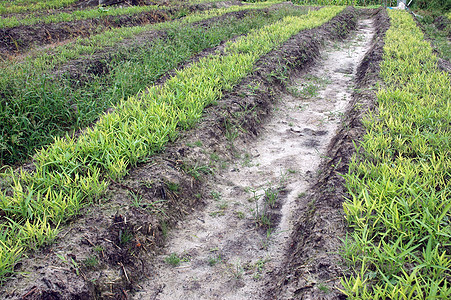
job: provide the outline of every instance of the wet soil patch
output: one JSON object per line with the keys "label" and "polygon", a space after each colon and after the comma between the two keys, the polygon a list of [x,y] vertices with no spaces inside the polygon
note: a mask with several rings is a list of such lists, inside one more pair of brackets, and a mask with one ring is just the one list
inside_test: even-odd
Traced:
{"label": "wet soil patch", "polygon": [[316,178],[304,201],[311,204],[299,209],[295,214],[299,216],[290,239],[290,246],[283,267],[273,274],[271,280],[275,286],[268,291],[267,299],[347,299],[337,288],[341,288],[340,277],[346,274],[347,270],[339,252],[347,230],[342,209],[342,204],[347,194],[342,175],[347,173],[350,159],[355,150],[353,143],[358,141],[364,134],[364,128],[361,122],[363,116],[370,110],[375,110],[375,87],[379,79],[379,65],[382,59],[383,49],[383,40],[386,31],[389,27],[389,19],[384,9],[378,9],[373,16],[374,24],[376,30],[372,44],[358,68],[356,75],[356,88],[343,120],[343,125],[329,144],[326,156],[326,160],[322,163],[319,174]]}
{"label": "wet soil patch", "polygon": [[[227,92],[217,105],[207,108],[202,122],[192,131],[181,133],[179,139],[167,147],[165,151],[132,169],[127,177],[119,182],[112,182],[105,196],[96,200],[102,204],[83,209],[79,219],[65,227],[54,244],[43,251],[33,253],[16,268],[20,272],[30,272],[26,277],[20,275],[6,283],[2,290],[5,299],[85,299],[127,299],[136,291],[146,292],[150,299],[162,293],[164,286],[158,284],[144,290],[141,282],[145,278],[152,278],[155,255],[160,252],[169,228],[179,224],[183,227],[185,215],[201,210],[211,199],[211,186],[217,179],[214,174],[219,174],[223,163],[234,161],[241,145],[246,145],[262,132],[262,124],[272,112],[274,102],[287,86],[286,78],[293,76],[312,63],[319,54],[319,50],[324,40],[344,38],[355,25],[356,11],[348,7],[344,12],[319,28],[304,31],[293,37],[281,47],[260,60],[253,74],[244,79],[232,92]],[[274,214],[274,224],[284,222],[276,216],[288,190],[281,184],[276,187],[281,195],[273,208],[266,212]],[[254,272],[257,267],[248,265],[231,271],[239,277],[241,273]],[[228,284],[238,288],[243,285],[243,281],[231,279]],[[231,257],[236,246],[228,243],[229,253],[223,253]],[[194,282],[186,288],[194,290],[200,285]],[[242,194],[245,190],[235,189],[231,193]],[[194,253],[185,253],[182,258],[196,255]],[[256,230],[254,222],[249,230]],[[314,130],[319,136],[324,133]]]}

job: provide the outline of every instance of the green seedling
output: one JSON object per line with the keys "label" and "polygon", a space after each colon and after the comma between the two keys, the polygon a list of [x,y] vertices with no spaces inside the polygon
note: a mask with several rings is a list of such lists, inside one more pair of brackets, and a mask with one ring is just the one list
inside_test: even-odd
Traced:
{"label": "green seedling", "polygon": [[179,266],[181,262],[188,262],[190,261],[190,257],[187,255],[185,255],[181,256],[175,253],[171,253],[170,255],[165,258],[165,262],[173,266],[174,267]]}
{"label": "green seedling", "polygon": [[171,182],[167,182],[166,184],[169,190],[175,193],[178,193],[180,191],[180,187],[179,184]]}
{"label": "green seedling", "polygon": [[127,229],[121,230],[123,229],[119,230],[119,234],[118,239],[119,237],[119,242],[121,245],[125,245],[126,244],[132,240],[134,236],[132,232],[131,232]]}
{"label": "green seedling", "polygon": [[129,194],[131,198],[132,202],[131,205],[137,208],[140,208],[143,204],[143,199],[142,195],[131,191],[130,190]]}
{"label": "green seedling", "polygon": [[200,165],[200,166],[196,164],[196,165],[189,168],[188,167],[187,173],[197,180],[200,180],[203,175],[214,174],[213,169],[208,166],[204,165]]}
{"label": "green seedling", "polygon": [[97,266],[99,263],[97,256],[93,255],[92,255],[82,261],[82,263],[85,267],[89,268],[93,268]]}
{"label": "green seedling", "polygon": [[220,192],[212,191],[210,194],[212,198],[216,201],[220,201],[222,198],[221,194]]}
{"label": "green seedling", "polygon": [[98,245],[96,246],[92,249],[96,252],[100,253],[104,251],[104,248],[102,246]]}
{"label": "green seedling", "polygon": [[240,211],[236,211],[235,214],[238,219],[244,219],[245,217],[245,216],[244,212]]}
{"label": "green seedling", "polygon": [[165,258],[165,262],[168,264],[169,264],[174,267],[179,266],[181,262],[181,258],[175,253],[171,253],[170,255]]}
{"label": "green seedling", "polygon": [[79,265],[72,257],[66,258],[64,255],[60,254],[56,254],[58,258],[60,258],[62,262],[69,266],[70,268],[74,270],[77,276],[81,275],[80,274]]}
{"label": "green seedling", "polygon": [[217,264],[222,262],[222,259],[220,254],[217,255],[213,257],[210,257],[208,260],[208,264],[211,266],[213,266]]}

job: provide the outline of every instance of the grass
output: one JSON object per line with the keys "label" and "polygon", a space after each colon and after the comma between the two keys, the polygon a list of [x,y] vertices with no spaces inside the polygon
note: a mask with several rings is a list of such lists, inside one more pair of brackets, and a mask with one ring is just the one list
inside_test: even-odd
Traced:
{"label": "grass", "polygon": [[[69,130],[87,126],[109,107],[121,99],[135,94],[150,85],[164,73],[203,49],[213,47],[235,35],[247,33],[252,29],[261,27],[293,12],[287,11],[278,11],[267,15],[258,11],[254,11],[242,19],[230,17],[222,21],[213,22],[208,30],[194,26],[166,26],[168,37],[154,40],[153,44],[120,49],[103,64],[109,72],[103,76],[92,76],[86,84],[68,76],[55,80],[44,70],[54,64],[47,62],[39,63],[39,59],[22,64],[17,63],[0,71],[0,87],[3,99],[10,99],[2,103],[0,114],[0,130],[2,134],[0,141],[0,164],[11,164],[28,159],[36,149],[53,141],[54,137],[60,135]],[[217,15],[217,11],[203,15],[205,16]],[[199,17],[192,20],[202,19]]]}
{"label": "grass", "polygon": [[82,264],[87,268],[93,268],[99,265],[99,260],[97,256],[93,255],[90,256],[82,260]]}
{"label": "grass", "polygon": [[100,18],[104,18],[109,16],[132,15],[161,9],[165,9],[165,7],[161,7],[154,5],[149,5],[147,6],[114,7],[107,8],[109,9],[100,8],[81,10],[74,11],[69,13],[65,12],[61,12],[45,16],[37,16],[29,15],[25,18],[21,18],[16,16],[6,17],[0,19],[0,28],[8,28],[22,25],[25,26],[35,25],[34,24],[67,22],[90,19]]}
{"label": "grass", "polygon": [[175,253],[173,253],[171,254],[165,258],[165,262],[168,264],[172,265],[174,267],[179,266],[182,259]]}
{"label": "grass", "polygon": [[20,13],[30,11],[34,11],[46,9],[53,9],[65,7],[77,2],[77,0],[50,0],[46,1],[38,0],[18,0],[14,1],[8,1],[0,2],[0,14],[13,13]]}
{"label": "grass", "polygon": [[218,255],[213,256],[208,259],[208,262],[209,266],[213,266],[217,264],[222,262],[222,258],[220,254],[216,254]]}
{"label": "grass", "polygon": [[[81,207],[90,203],[101,195],[108,184],[108,178],[116,179],[125,176],[130,168],[150,155],[162,150],[166,143],[176,138],[178,130],[191,129],[200,118],[205,107],[214,103],[221,97],[223,92],[230,90],[244,77],[251,72],[258,59],[280,45],[297,32],[318,26],[328,21],[343,9],[339,7],[327,7],[304,16],[288,16],[274,23],[263,27],[226,44],[224,52],[203,58],[184,69],[179,71],[162,86],[150,86],[146,92],[122,100],[112,112],[101,117],[94,127],[88,128],[78,137],[68,135],[64,138],[58,138],[47,148],[40,151],[35,158],[35,170],[32,174],[22,170],[17,172],[9,170],[5,177],[0,197],[0,209],[5,213],[0,246],[0,261],[9,260],[0,271],[5,276],[11,271],[20,254],[26,249],[34,249],[38,246],[29,242],[34,240],[51,241],[59,224],[77,215]],[[123,231],[119,239],[124,242],[127,236]]]}
{"label": "grass", "polygon": [[[266,227],[270,230],[273,225],[270,218],[267,214],[267,210],[275,207],[276,203],[279,198],[280,189],[274,187],[270,184],[261,189],[248,188],[247,191],[252,193],[252,197],[248,200],[255,203],[255,209],[252,209],[255,221],[256,226],[262,226]],[[262,199],[262,201],[259,200]]]}
{"label": "grass", "polygon": [[451,24],[449,24],[442,30],[438,30],[434,24],[434,16],[424,16],[423,18],[419,19],[427,36],[431,39],[435,50],[437,50],[439,57],[448,61],[451,61],[451,44],[448,39],[448,36],[451,35]]}
{"label": "grass", "polygon": [[[59,46],[50,51],[36,51],[36,53],[32,53],[32,60],[27,62],[32,68],[45,70],[51,69],[58,65],[83,55],[91,55],[107,47],[113,47],[125,39],[131,39],[144,32],[152,30],[157,30],[174,29],[184,25],[193,23],[219,16],[228,13],[256,9],[254,10],[262,9],[281,2],[276,0],[249,5],[244,5],[240,6],[236,5],[225,8],[212,9],[204,12],[197,12],[187,15],[185,11],[178,11],[172,14],[168,13],[171,18],[176,20],[170,22],[166,22],[141,26],[114,28],[87,38],[80,38],[66,45]],[[2,68],[8,68],[11,63],[9,60],[1,64]]]}
{"label": "grass", "polygon": [[187,254],[179,255],[176,253],[172,253],[164,259],[167,264],[173,265],[171,266],[176,267],[180,265],[182,261],[183,262],[189,262],[191,259],[192,258],[188,255]]}
{"label": "grass", "polygon": [[[381,5],[381,1],[377,0],[292,0],[293,3],[301,5],[341,5],[362,6],[368,6]],[[387,3],[388,6],[396,6],[396,1],[390,1],[388,0]]]}
{"label": "grass", "polygon": [[381,74],[385,86],[377,93],[379,114],[370,113],[365,120],[366,134],[359,146],[360,154],[351,161],[349,173],[345,176],[350,197],[344,204],[347,219],[354,232],[345,240],[344,257],[355,274],[342,280],[345,294],[351,299],[450,299],[451,287],[449,280],[451,273],[451,204],[449,200],[451,196],[450,172],[451,168],[451,133],[449,125],[451,121],[451,90],[449,74],[438,70],[436,57],[433,53],[430,44],[424,41],[424,35],[407,12],[389,11],[391,26],[385,35],[384,60],[381,66]]}

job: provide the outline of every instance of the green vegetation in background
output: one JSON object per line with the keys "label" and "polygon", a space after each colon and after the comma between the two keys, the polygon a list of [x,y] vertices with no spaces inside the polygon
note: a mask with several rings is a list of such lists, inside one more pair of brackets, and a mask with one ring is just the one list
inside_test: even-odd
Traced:
{"label": "green vegetation in background", "polygon": [[0,207],[3,214],[0,239],[0,275],[2,279],[13,271],[14,265],[25,249],[33,249],[52,240],[56,233],[56,226],[77,214],[81,207],[102,194],[107,185],[107,178],[120,178],[126,174],[128,167],[161,150],[167,142],[177,137],[177,129],[189,129],[197,122],[206,106],[215,103],[222,95],[223,91],[229,90],[251,71],[256,61],[261,57],[301,30],[317,27],[328,21],[344,8],[329,7],[318,11],[311,12],[306,16],[288,16],[238,39],[234,42],[227,43],[223,54],[211,55],[178,72],[163,85],[149,87],[146,93],[121,101],[112,112],[104,116],[91,128],[86,129],[78,138],[74,137],[58,138],[52,145],[37,154],[35,164],[36,169],[33,173],[9,171],[4,178],[6,183],[0,194]]}
{"label": "green vegetation in background", "polygon": [[[58,9],[66,7],[77,2],[79,0],[16,0],[14,1],[0,1],[0,15],[4,14],[17,13],[21,13],[53,9]],[[218,2],[224,0],[190,0],[189,3],[194,4],[198,4],[208,2]],[[180,0],[173,0],[171,4],[176,5],[184,3],[186,1]]]}
{"label": "green vegetation in background", "polygon": [[141,6],[119,7],[100,8],[85,10],[80,10],[69,13],[61,12],[41,17],[29,16],[25,18],[18,18],[15,16],[4,18],[0,18],[0,28],[11,27],[22,25],[33,25],[33,24],[66,22],[80,20],[108,17],[109,16],[132,15],[159,9],[168,9],[165,7],[161,7],[154,5],[148,6]]}
{"label": "green vegetation in background", "polygon": [[[372,6],[376,5],[379,6],[384,4],[384,2],[380,0],[291,0],[293,3],[301,5],[341,5],[362,6]],[[392,0],[387,0],[387,5],[390,6],[396,6],[396,1]]]}
{"label": "green vegetation in background", "polygon": [[356,274],[342,280],[346,295],[351,299],[451,299],[451,293],[451,135],[451,87],[449,74],[438,70],[436,57],[420,30],[407,12],[390,10],[391,26],[386,34],[381,75],[386,87],[377,93],[378,113],[373,112],[363,121],[367,132],[359,146],[359,155],[351,161],[349,173],[345,176],[350,197],[344,204],[347,219],[354,232],[346,238],[344,246],[344,258]]}
{"label": "green vegetation in background", "polygon": [[46,9],[55,9],[65,7],[71,5],[79,0],[50,0],[46,1],[38,0],[23,0],[25,1],[4,2],[0,2],[0,14],[13,13],[20,13],[28,11],[36,11]]}
{"label": "green vegetation in background", "polygon": [[440,30],[439,31],[434,23],[434,21],[437,17],[441,16],[441,13],[433,13],[429,12],[429,14],[425,14],[420,18],[416,19],[421,23],[426,34],[431,40],[434,48],[438,53],[439,57],[446,60],[451,61],[451,44],[448,37],[451,36],[451,19],[445,27]]}
{"label": "green vegetation in background", "polygon": [[245,22],[239,21],[233,24],[233,18],[223,22],[214,22],[209,30],[182,25],[221,15],[227,12],[268,7],[275,2],[270,2],[264,5],[233,7],[194,14],[178,21],[149,26],[143,28],[166,29],[168,33],[168,39],[158,39],[152,42],[152,46],[146,45],[129,50],[123,49],[116,54],[107,62],[103,62],[109,71],[108,76],[100,76],[90,79],[90,83],[81,85],[70,78],[53,79],[47,72],[54,68],[57,63],[61,63],[82,53],[89,53],[101,46],[111,46],[125,36],[131,36],[145,29],[139,27],[125,30],[116,30],[88,39],[83,39],[78,43],[60,48],[53,53],[43,55],[25,62],[12,64],[0,70],[0,88],[2,101],[0,105],[0,163],[5,164],[14,164],[29,157],[38,147],[51,143],[54,137],[63,134],[68,130],[86,126],[97,118],[99,114],[122,98],[135,94],[154,82],[158,77],[195,53],[203,49],[216,46],[219,42],[234,35],[246,33],[252,28],[257,28],[284,16],[284,14],[303,14],[303,11],[285,11],[273,12],[268,16],[258,11],[251,17],[244,18]]}
{"label": "green vegetation in background", "polygon": [[451,1],[447,0],[413,0],[411,7],[415,9],[433,10],[440,11],[450,11],[451,9]]}

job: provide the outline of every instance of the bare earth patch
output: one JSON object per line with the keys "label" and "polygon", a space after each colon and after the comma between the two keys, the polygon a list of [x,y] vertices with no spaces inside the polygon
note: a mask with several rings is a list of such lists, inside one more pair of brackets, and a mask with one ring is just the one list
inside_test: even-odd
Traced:
{"label": "bare earth patch", "polygon": [[343,163],[350,152],[331,151],[341,143],[352,146],[348,126],[358,126],[348,119],[349,106],[359,97],[371,101],[370,93],[354,91],[354,87],[365,89],[372,81],[364,74],[377,71],[377,61],[370,55],[381,54],[380,37],[377,48],[371,41],[374,31],[378,37],[384,32],[379,24],[387,24],[386,15],[380,12],[371,20],[357,21],[357,10],[348,7],[339,15],[318,28],[301,32],[257,62],[256,70],[213,106],[207,108],[202,121],[192,130],[185,132],[164,151],[130,170],[129,175],[119,182],[113,182],[100,202],[83,210],[79,218],[63,228],[54,244],[23,259],[15,268],[20,274],[9,280],[0,290],[5,299],[173,299],[282,299],[291,298],[302,299],[339,298],[340,294],[335,288],[339,283],[338,275],[342,274],[337,256],[339,237],[345,232],[340,199],[320,199],[329,187],[343,184],[329,174],[347,171]]}
{"label": "bare earth patch", "polygon": [[[349,39],[339,42],[331,42],[321,54],[322,58],[308,72],[293,80],[293,84],[288,88],[289,93],[282,95],[273,109],[273,114],[257,139],[247,143],[236,143],[235,147],[241,158],[215,177],[206,190],[210,192],[205,209],[192,214],[186,221],[179,223],[176,229],[171,231],[164,253],[155,259],[155,268],[150,279],[136,295],[134,299],[262,299],[267,285],[266,276],[281,266],[289,245],[288,241],[293,229],[294,215],[300,207],[308,207],[312,204],[306,195],[315,178],[330,143],[340,125],[352,95],[357,67],[371,45],[374,30],[373,21],[366,19],[359,21],[357,30]],[[288,288],[280,299],[286,299],[293,296],[293,290]],[[305,278],[306,282],[320,283],[321,278]],[[343,220],[329,220],[340,224]],[[324,290],[331,288],[324,282]],[[335,230],[343,229],[343,224]]]}

